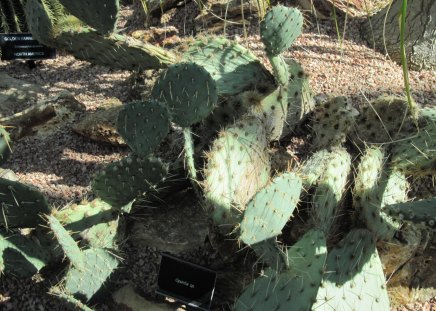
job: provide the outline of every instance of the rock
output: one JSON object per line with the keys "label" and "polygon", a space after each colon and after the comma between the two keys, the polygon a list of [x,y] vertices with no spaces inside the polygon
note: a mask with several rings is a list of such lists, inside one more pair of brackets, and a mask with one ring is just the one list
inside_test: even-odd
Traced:
{"label": "rock", "polygon": [[37,136],[44,137],[51,134],[73,119],[78,112],[82,112],[85,110],[85,106],[76,100],[70,92],[64,91],[57,95],[37,102],[36,104],[20,112],[8,117],[0,118],[0,123],[12,127],[11,134],[12,140],[17,140],[26,136]]}
{"label": "rock", "polygon": [[151,302],[136,293],[132,285],[128,284],[115,292],[112,295],[113,300],[118,304],[125,308],[121,309],[127,311],[173,311],[175,310],[166,304]]}
{"label": "rock", "polygon": [[0,73],[0,118],[3,118],[7,116],[11,115],[17,111],[17,107],[20,107],[24,104],[31,100],[36,101],[38,94],[43,94],[43,89],[36,85],[20,80],[11,77],[5,73]]}
{"label": "rock", "polygon": [[90,139],[100,142],[108,143],[117,146],[126,146],[126,144],[122,138],[117,132],[116,127],[116,122],[119,112],[123,107],[122,103],[117,98],[111,98],[110,100],[104,101],[97,111],[86,115],[82,120],[73,126],[73,131]]}
{"label": "rock", "polygon": [[136,221],[133,226],[130,239],[132,243],[135,247],[151,247],[163,252],[168,252],[176,255],[183,252],[188,252],[203,246],[208,232],[208,221],[207,216],[201,207],[197,204],[198,200],[191,194],[181,193],[171,195],[179,198],[178,202],[176,206],[162,207],[147,210],[147,217],[140,221]]}

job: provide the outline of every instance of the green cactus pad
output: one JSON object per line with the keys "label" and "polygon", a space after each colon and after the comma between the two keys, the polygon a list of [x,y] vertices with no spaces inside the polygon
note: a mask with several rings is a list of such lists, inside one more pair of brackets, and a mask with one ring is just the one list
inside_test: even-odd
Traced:
{"label": "green cactus pad", "polygon": [[119,10],[119,1],[117,0],[79,1],[81,0],[59,0],[66,9],[78,18],[87,24],[94,28],[99,32],[104,34],[108,33],[113,32],[116,26]]}
{"label": "green cactus pad", "polygon": [[50,208],[44,195],[34,188],[24,184],[6,179],[0,178],[0,209],[1,207],[0,225],[8,228],[12,228],[16,227],[21,228],[33,228],[43,223],[43,219],[40,216],[40,214],[46,214],[50,212]]}
{"label": "green cactus pad", "polygon": [[334,146],[338,146],[345,142],[348,133],[354,124],[355,118],[358,114],[357,110],[351,106],[346,97],[336,97],[330,99],[324,103],[315,108],[311,126],[314,134],[313,144],[315,148],[319,149]]}
{"label": "green cactus pad", "polygon": [[25,278],[30,277],[35,274],[41,269],[47,265],[51,259],[51,255],[50,250],[43,247],[29,238],[16,233],[0,231],[0,273]]}
{"label": "green cactus pad", "polygon": [[436,175],[436,109],[427,108],[421,111],[421,121],[426,124],[421,128],[419,132],[406,139],[394,143],[392,150],[391,167],[404,173],[417,176]]}
{"label": "green cactus pad", "polygon": [[299,63],[289,58],[286,62],[288,66],[289,78],[287,89],[288,94],[288,110],[282,137],[291,133],[305,117],[309,113],[315,109],[315,102],[312,91],[309,84],[309,80],[302,67]]}
{"label": "green cactus pad", "polygon": [[390,96],[384,95],[369,103],[361,106],[359,115],[356,120],[352,134],[352,138],[355,143],[359,145],[375,143],[385,143],[394,141],[405,137],[416,131],[416,128],[412,117],[408,111],[408,106],[407,99],[403,97]]}
{"label": "green cactus pad", "polygon": [[318,179],[325,170],[327,161],[329,158],[330,153],[325,149],[316,152],[308,158],[309,159],[302,163],[299,173],[301,175],[303,183],[303,187],[307,190],[315,184]]}
{"label": "green cactus pad", "polygon": [[202,67],[194,63],[181,63],[170,66],[159,78],[152,91],[152,98],[166,104],[169,110],[173,122],[183,127],[188,127],[202,120],[208,116],[216,106],[218,100],[215,82],[209,73]]}
{"label": "green cactus pad", "polygon": [[327,311],[366,311],[370,310],[385,311],[390,311],[389,302],[382,265],[375,246],[375,240],[369,231],[362,229],[357,229],[350,232],[328,255],[325,269],[326,273],[317,294],[316,301],[312,306],[312,310]]}
{"label": "green cactus pad", "polygon": [[118,216],[117,218],[104,222],[99,223],[81,232],[80,236],[82,240],[88,247],[92,248],[96,248],[117,249],[122,237],[124,237],[124,223]]}
{"label": "green cactus pad", "polygon": [[284,267],[289,269],[288,262],[288,258],[286,253],[278,243],[276,237],[259,242],[255,244],[249,245],[254,251],[258,257],[259,262],[264,262],[273,267],[279,267],[280,269]]}
{"label": "green cactus pad", "polygon": [[25,1],[24,8],[27,19],[28,27],[34,38],[45,45],[52,45],[54,42],[54,38],[57,31],[56,28],[56,24],[60,22],[66,15],[63,7],[58,0],[37,0],[33,1]]}
{"label": "green cactus pad", "polygon": [[95,177],[92,186],[93,191],[104,201],[113,206],[114,208],[119,209],[126,205],[140,195],[150,190],[154,190],[157,185],[165,179],[168,169],[159,159],[149,158],[144,158],[132,155],[120,161],[109,164],[104,170]]}
{"label": "green cactus pad", "polygon": [[98,198],[90,202],[82,202],[79,204],[70,204],[59,210],[53,210],[51,214],[59,220],[64,225],[66,229],[72,232],[75,239],[79,233],[96,225],[101,223],[105,223],[117,218],[118,210],[112,208],[112,206]]}
{"label": "green cactus pad", "polygon": [[68,258],[74,267],[81,270],[85,269],[86,265],[85,258],[79,247],[72,237],[59,221],[58,219],[53,216],[47,216],[48,223],[52,232],[62,249],[64,253]]}
{"label": "green cactus pad", "polygon": [[435,230],[436,226],[436,198],[431,198],[433,199],[428,199],[410,202],[387,205],[384,207],[386,214],[397,220],[401,221],[405,221],[416,224],[426,226]]}
{"label": "green cactus pad", "polygon": [[146,156],[152,152],[161,142],[168,133],[170,128],[170,119],[167,108],[163,105],[153,100],[145,102],[133,102],[126,105],[124,107],[119,113],[117,121],[117,130],[129,146],[136,154]]}
{"label": "green cactus pad", "polygon": [[389,240],[394,236],[395,232],[399,229],[401,224],[395,221],[387,215],[383,209],[383,206],[403,202],[407,199],[408,184],[406,178],[402,173],[395,171],[391,172],[384,169],[384,155],[382,149],[377,147],[372,147],[367,149],[360,162],[355,179],[354,200],[354,205],[359,212],[360,218],[373,233],[380,239]]}
{"label": "green cactus pad", "polygon": [[320,228],[327,236],[338,212],[340,203],[347,189],[348,176],[351,170],[351,155],[343,148],[337,148],[330,153],[325,163],[324,170],[320,178],[312,200],[313,205],[312,216],[315,227]]}
{"label": "green cactus pad", "polygon": [[237,43],[222,37],[213,37],[209,38],[202,38],[190,43],[188,49],[184,54],[184,58],[205,68],[216,82],[217,92],[220,96],[225,96],[236,95],[248,90],[271,88],[269,87],[275,83],[273,77],[252,52]]}
{"label": "green cactus pad", "polygon": [[56,37],[56,42],[55,46],[62,48],[73,54],[76,58],[88,61],[94,64],[106,66],[116,69],[129,70],[136,70],[157,69],[164,68],[176,61],[176,57],[172,53],[154,45],[132,38],[117,34],[112,34],[108,36],[103,36],[97,32],[87,27],[80,26],[66,29]]}
{"label": "green cactus pad", "polygon": [[311,230],[304,235],[298,242],[288,249],[289,270],[279,271],[272,268],[268,268],[263,275],[257,278],[252,284],[247,287],[237,301],[234,307],[234,311],[242,311],[289,310],[308,310],[315,299],[323,276],[323,271],[324,265],[327,255],[326,241],[323,232],[316,230]]}
{"label": "green cactus pad", "polygon": [[267,53],[271,55],[277,55],[283,52],[291,46],[292,44],[301,33],[303,24],[303,17],[299,9],[287,7],[280,5],[276,5],[266,14],[264,19],[260,24],[260,30],[262,42],[264,43]]}
{"label": "green cactus pad", "polygon": [[246,244],[251,245],[279,235],[281,231],[291,216],[299,201],[300,194],[302,187],[302,182],[299,176],[294,173],[286,173],[276,177],[266,186],[258,192],[248,203],[245,210],[241,224],[240,233],[240,239]]}
{"label": "green cactus pad", "polygon": [[268,144],[266,138],[265,127],[261,120],[252,116],[248,116],[238,121],[232,126],[228,127],[219,133],[219,137],[215,140],[210,151],[207,155],[208,160],[205,172],[204,190],[206,199],[212,209],[212,216],[215,223],[227,229],[232,227],[239,221],[243,209],[256,192],[268,182],[270,174],[270,163],[268,151]]}
{"label": "green cactus pad", "polygon": [[103,249],[93,249],[84,250],[82,253],[85,265],[82,269],[79,269],[74,266],[70,267],[65,278],[64,284],[66,292],[78,297],[85,301],[89,301],[97,292],[102,289],[112,273],[113,273],[119,264],[119,260],[112,254],[110,252]]}
{"label": "green cactus pad", "polygon": [[0,165],[2,165],[7,160],[11,153],[10,141],[10,137],[9,133],[5,130],[5,128],[0,125]]}

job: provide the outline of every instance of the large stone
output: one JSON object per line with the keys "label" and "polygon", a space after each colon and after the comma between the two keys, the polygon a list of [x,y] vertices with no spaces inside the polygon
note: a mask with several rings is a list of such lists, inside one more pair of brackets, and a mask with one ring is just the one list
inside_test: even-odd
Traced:
{"label": "large stone", "polygon": [[22,106],[30,101],[36,101],[38,94],[42,94],[44,92],[42,88],[36,85],[20,80],[14,78],[10,76],[5,73],[0,73],[0,118],[5,118],[3,117],[9,116],[20,110]]}
{"label": "large stone", "polygon": [[147,216],[142,220],[135,222],[132,229],[130,240],[135,247],[152,247],[162,252],[168,252],[176,255],[183,252],[189,252],[195,250],[204,245],[206,237],[208,233],[208,221],[207,216],[203,209],[198,205],[198,201],[192,193],[182,192],[183,193],[172,194],[172,199],[177,198],[179,203],[172,203],[167,207],[161,207],[153,209],[147,209]]}
{"label": "large stone", "polygon": [[55,132],[69,122],[74,119],[77,113],[85,111],[85,106],[76,100],[72,94],[66,91],[63,91],[57,95],[37,102],[36,104],[22,111],[7,117],[0,118],[0,123],[4,125],[12,127],[11,134],[12,140],[17,140],[26,136],[34,136],[45,137]]}
{"label": "large stone", "polygon": [[102,103],[98,110],[85,116],[82,120],[73,126],[73,130],[77,133],[93,140],[100,142],[108,143],[117,146],[126,146],[126,143],[118,133],[116,129],[116,122],[118,114],[123,107],[122,103],[116,98],[112,98]]}

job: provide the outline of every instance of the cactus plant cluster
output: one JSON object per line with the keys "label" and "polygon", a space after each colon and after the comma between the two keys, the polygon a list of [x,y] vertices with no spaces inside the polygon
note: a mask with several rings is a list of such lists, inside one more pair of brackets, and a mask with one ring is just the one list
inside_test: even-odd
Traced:
{"label": "cactus plant cluster", "polygon": [[[28,238],[22,235],[11,236],[3,229],[0,250],[11,255],[1,257],[0,269],[6,273],[9,260],[17,256],[31,265],[24,273],[29,276],[60,256],[55,250],[56,245],[68,259],[69,266],[60,286],[52,290],[72,302],[78,298],[87,303],[97,294],[119,264],[116,255],[119,235],[124,231],[120,215],[131,212],[133,202],[145,193],[154,193],[168,176],[170,166],[156,157],[154,152],[175,124],[183,129],[185,158],[189,178],[220,234],[249,246],[269,267],[245,289],[235,303],[234,310],[352,310],[390,310],[382,266],[374,243],[380,239],[389,241],[404,223],[435,227],[434,199],[414,202],[407,202],[408,185],[406,175],[436,174],[436,109],[420,109],[420,131],[414,128],[401,99],[380,99],[358,112],[344,97],[333,98],[321,104],[311,113],[314,103],[303,71],[298,63],[284,60],[282,53],[289,48],[301,32],[303,18],[298,10],[278,5],[267,13],[260,26],[266,54],[273,69],[271,75],[254,55],[238,44],[225,38],[210,37],[193,39],[179,56],[118,35],[114,32],[119,1],[104,1],[105,7],[95,19],[87,14],[98,9],[88,1],[89,12],[83,12],[77,1],[40,0],[24,2],[30,29],[42,43],[61,46],[77,55],[106,65],[115,61],[120,68],[166,68],[161,74],[147,100],[126,104],[117,117],[117,129],[132,151],[127,158],[108,164],[93,180],[92,188],[98,199],[58,210],[51,209],[42,195],[34,189],[16,182],[0,179],[0,199],[3,216],[0,225],[6,229],[36,227],[37,233],[46,230],[42,225],[47,224],[55,238],[51,244],[40,235],[44,248],[36,248]],[[297,126],[308,115],[314,154],[304,162],[283,172],[273,172],[269,150],[270,142],[280,139],[287,130]],[[285,243],[284,228],[292,226],[296,215],[306,220],[303,236],[290,246]],[[215,124],[203,132],[213,142],[195,141],[191,132]],[[337,217],[347,217],[351,227],[344,233]],[[385,137],[374,137],[381,127],[386,131]],[[391,112],[398,116],[390,120]],[[399,115],[404,122],[398,123]]]}

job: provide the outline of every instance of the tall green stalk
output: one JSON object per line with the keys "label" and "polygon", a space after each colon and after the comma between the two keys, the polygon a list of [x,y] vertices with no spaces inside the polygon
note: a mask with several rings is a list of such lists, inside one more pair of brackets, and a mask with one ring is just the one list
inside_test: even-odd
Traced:
{"label": "tall green stalk", "polygon": [[402,5],[400,25],[400,46],[401,62],[403,70],[403,75],[405,88],[407,99],[409,109],[414,120],[416,125],[418,125],[418,108],[416,104],[411,95],[409,77],[407,63],[405,47],[405,41],[404,43],[406,25],[407,5],[407,0],[403,0]]}

